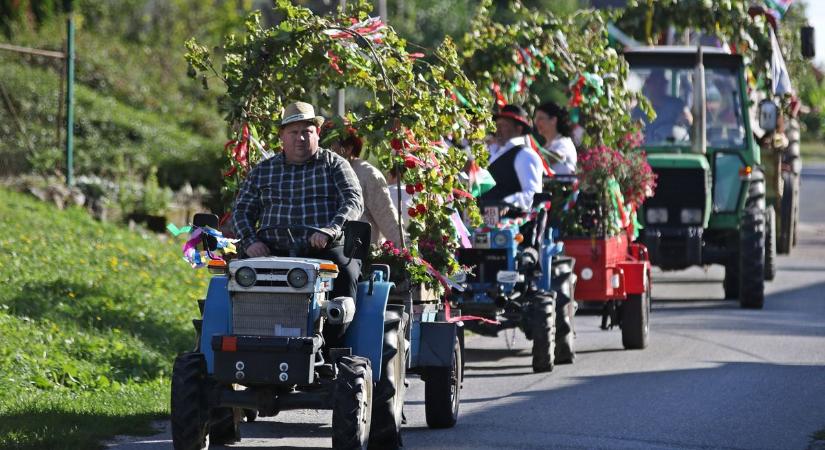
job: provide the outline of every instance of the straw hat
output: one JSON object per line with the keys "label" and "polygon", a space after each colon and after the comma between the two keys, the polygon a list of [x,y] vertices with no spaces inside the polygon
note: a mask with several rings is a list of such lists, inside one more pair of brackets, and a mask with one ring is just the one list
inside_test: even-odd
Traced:
{"label": "straw hat", "polygon": [[315,124],[319,129],[325,120],[322,116],[316,116],[314,108],[311,104],[299,101],[291,104],[286,107],[283,113],[281,124],[281,126],[287,125],[291,123],[305,121],[309,121]]}

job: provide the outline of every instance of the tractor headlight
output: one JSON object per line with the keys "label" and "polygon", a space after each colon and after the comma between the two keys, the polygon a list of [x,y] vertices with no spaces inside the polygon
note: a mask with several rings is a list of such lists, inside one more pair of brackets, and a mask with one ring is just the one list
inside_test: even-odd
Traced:
{"label": "tractor headlight", "polygon": [[498,247],[503,247],[507,244],[508,240],[507,234],[503,233],[499,233],[495,235],[494,240],[494,244]]}
{"label": "tractor headlight", "polygon": [[287,275],[287,281],[290,286],[294,288],[302,288],[307,285],[308,281],[308,274],[304,269],[294,268],[289,271]]}
{"label": "tractor headlight", "polygon": [[646,219],[647,223],[652,224],[659,224],[668,222],[668,212],[667,208],[660,207],[658,208],[647,208],[646,213]]}
{"label": "tractor headlight", "polygon": [[685,208],[681,210],[680,215],[681,222],[684,224],[698,224],[702,222],[702,210],[698,208]]}
{"label": "tractor headlight", "polygon": [[246,266],[240,268],[236,271],[235,276],[237,284],[241,286],[246,288],[254,286],[256,282],[256,274],[255,270],[250,267]]}

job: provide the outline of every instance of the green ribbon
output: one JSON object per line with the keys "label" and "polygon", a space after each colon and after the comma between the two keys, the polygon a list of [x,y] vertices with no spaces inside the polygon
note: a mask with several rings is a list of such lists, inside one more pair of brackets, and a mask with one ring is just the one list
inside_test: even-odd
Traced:
{"label": "green ribbon", "polygon": [[187,225],[183,227],[179,228],[172,223],[168,223],[166,228],[172,235],[176,237],[183,233],[187,233],[191,231],[192,227]]}

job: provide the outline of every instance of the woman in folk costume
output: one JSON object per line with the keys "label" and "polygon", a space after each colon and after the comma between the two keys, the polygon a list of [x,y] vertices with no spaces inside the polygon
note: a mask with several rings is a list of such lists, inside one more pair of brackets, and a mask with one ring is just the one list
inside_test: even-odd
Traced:
{"label": "woman in folk costume", "polygon": [[577,159],[577,151],[571,136],[572,130],[567,111],[562,107],[553,102],[546,102],[537,107],[534,116],[534,122],[536,130],[545,140],[543,151],[553,162],[550,168],[556,175],[563,176],[575,175]]}

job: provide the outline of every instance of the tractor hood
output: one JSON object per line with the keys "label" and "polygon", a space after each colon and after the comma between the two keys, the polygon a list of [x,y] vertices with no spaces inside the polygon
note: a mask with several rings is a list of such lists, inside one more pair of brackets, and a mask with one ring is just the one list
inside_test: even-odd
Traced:
{"label": "tractor hood", "polygon": [[[709,163],[704,155],[687,153],[681,154],[659,154],[653,153],[648,155],[648,161],[657,177],[657,186],[653,197],[647,200],[644,205],[646,214],[643,218],[646,226],[699,226],[706,228],[710,219],[712,183]],[[654,217],[658,219],[656,224],[650,219]],[[700,219],[696,210],[701,210]]]}

